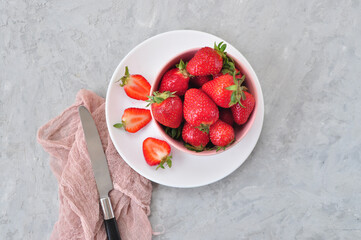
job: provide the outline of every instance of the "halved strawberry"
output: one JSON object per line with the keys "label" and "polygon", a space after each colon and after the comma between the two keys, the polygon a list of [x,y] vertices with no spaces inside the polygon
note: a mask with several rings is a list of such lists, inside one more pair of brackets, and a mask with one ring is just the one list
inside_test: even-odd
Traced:
{"label": "halved strawberry", "polygon": [[123,114],[121,123],[117,123],[113,125],[114,127],[119,128],[123,128],[127,131],[133,133],[137,132],[138,131],[145,126],[150,122],[152,117],[151,116],[150,110],[146,109],[136,108],[126,108]]}
{"label": "halved strawberry", "polygon": [[126,65],[125,71],[125,75],[118,81],[121,81],[120,85],[122,88],[123,86],[125,91],[128,96],[134,99],[141,100],[147,100],[150,92],[151,86],[147,80],[141,75],[138,74],[132,75],[129,74],[129,70],[127,66]]}
{"label": "halved strawberry", "polygon": [[172,167],[171,155],[169,155],[171,151],[171,148],[168,143],[162,140],[156,139],[157,138],[147,137],[143,142],[143,154],[146,161],[150,166],[158,165],[159,166],[155,169],[161,168],[165,169],[164,164],[166,163],[170,169],[171,165]]}

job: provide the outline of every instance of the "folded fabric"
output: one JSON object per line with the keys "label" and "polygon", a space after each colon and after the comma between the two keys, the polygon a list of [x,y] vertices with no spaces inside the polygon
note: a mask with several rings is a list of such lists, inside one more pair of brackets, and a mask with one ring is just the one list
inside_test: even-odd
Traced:
{"label": "folded fabric", "polygon": [[109,193],[122,240],[133,239],[152,239],[152,229],[148,217],[150,213],[150,206],[152,187],[150,181],[141,176],[128,166],[116,151],[109,136],[105,119],[105,100],[89,90],[80,90],[73,105],[68,108],[60,115],[47,123],[38,130],[38,141],[51,156],[50,166],[58,181],[60,206],[59,218],[55,225],[51,235],[51,239],[106,239],[106,236],[101,209],[99,202],[99,196],[96,185],[78,113],[78,106],[83,105],[90,111],[96,123],[107,159],[114,189]]}

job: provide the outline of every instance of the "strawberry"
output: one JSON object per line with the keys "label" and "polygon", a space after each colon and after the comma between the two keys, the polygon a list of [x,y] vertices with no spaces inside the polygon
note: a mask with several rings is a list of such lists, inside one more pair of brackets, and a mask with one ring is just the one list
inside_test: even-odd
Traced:
{"label": "strawberry", "polygon": [[183,107],[184,117],[187,122],[199,128],[203,131],[209,131],[209,126],[217,121],[219,117],[219,111],[216,105],[202,90],[193,88],[188,90],[185,94],[184,99],[184,105]]}
{"label": "strawberry", "polygon": [[150,122],[152,117],[151,116],[150,110],[146,109],[136,108],[126,108],[123,114],[121,123],[117,123],[113,125],[114,127],[119,128],[123,128],[127,131],[133,133],[137,132],[138,131],[145,126]]}
{"label": "strawberry", "polygon": [[231,109],[233,116],[235,122],[239,125],[245,124],[253,110],[255,105],[255,100],[251,93],[245,92],[244,91],[244,96],[240,101],[240,103],[238,103],[232,106]]}
{"label": "strawberry", "polygon": [[196,151],[202,151],[209,141],[209,137],[208,133],[204,132],[203,132],[196,127],[186,122],[184,125],[182,132],[182,137],[185,142],[188,143],[186,146],[188,149]]}
{"label": "strawberry", "polygon": [[208,82],[202,86],[202,90],[219,106],[224,108],[228,108],[235,104],[239,101],[242,96],[242,92],[247,88],[241,85],[244,80],[244,75],[241,79],[237,79],[234,74],[233,76],[227,74],[220,76],[215,79]]}
{"label": "strawberry", "polygon": [[168,91],[172,92],[176,92],[174,93],[179,96],[183,96],[188,88],[189,79],[190,79],[189,75],[185,68],[186,64],[181,60],[180,59],[180,63],[175,66],[177,67],[167,71],[163,76],[160,84],[159,91],[160,92]]}
{"label": "strawberry", "polygon": [[186,67],[187,73],[188,71],[191,75],[198,76],[203,76],[215,74],[219,73],[221,71],[223,64],[223,59],[226,57],[226,53],[224,51],[227,45],[222,42],[216,46],[216,42],[213,49],[209,47],[204,47],[198,50],[193,57],[188,63]]}
{"label": "strawberry", "polygon": [[230,108],[219,108],[219,119],[228,124],[232,126],[234,122],[233,116],[232,112]]}
{"label": "strawberry", "polygon": [[196,88],[200,88],[201,87],[207,82],[211,80],[211,76],[209,75],[205,76],[195,76],[190,79],[190,83]]}
{"label": "strawberry", "polygon": [[217,121],[217,122],[210,126],[210,139],[213,144],[218,147],[218,151],[219,150],[223,147],[224,148],[229,145],[234,141],[235,137],[235,135],[234,130],[232,126],[220,120]]}
{"label": "strawberry", "polygon": [[172,128],[178,128],[182,122],[183,116],[183,107],[182,100],[178,96],[171,92],[167,91],[161,93],[157,92],[153,92],[153,96],[150,96],[148,101],[151,105],[151,109],[154,117],[157,121],[165,126]]}
{"label": "strawberry", "polygon": [[125,91],[128,96],[134,99],[141,100],[147,100],[150,92],[151,86],[147,80],[142,76],[138,74],[134,75],[130,75],[128,67],[126,65],[125,71],[125,75],[119,80],[117,81],[121,81],[120,85],[122,88],[123,86]]}
{"label": "strawberry", "polygon": [[202,86],[202,90],[219,106],[225,108],[229,108],[230,106],[232,92],[231,90],[227,90],[226,88],[233,85],[234,83],[233,78],[230,74],[226,74],[220,76],[215,79],[208,82]]}
{"label": "strawberry", "polygon": [[165,169],[164,164],[166,163],[170,169],[171,165],[172,167],[171,155],[169,155],[171,151],[171,148],[168,143],[162,140],[156,139],[151,137],[147,137],[143,142],[143,154],[146,162],[151,166],[157,165],[159,166],[155,169],[161,168]]}

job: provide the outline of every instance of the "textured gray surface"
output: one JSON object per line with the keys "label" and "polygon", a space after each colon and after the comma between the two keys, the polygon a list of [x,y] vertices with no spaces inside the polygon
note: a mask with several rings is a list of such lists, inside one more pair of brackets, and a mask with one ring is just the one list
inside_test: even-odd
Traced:
{"label": "textured gray surface", "polygon": [[57,183],[49,168],[49,157],[35,141],[37,129],[72,103],[79,88],[86,88],[104,96],[111,75],[118,63],[131,49],[144,40],[156,34],[175,29],[194,29],[211,33],[225,39],[241,51],[254,67],[262,85],[265,101],[265,122],[259,143],[245,164],[228,177],[212,185],[193,189],[175,189],[154,184],[150,219],[155,231],[163,229],[165,233],[153,239],[361,239],[361,94],[361,30],[361,1],[279,1],[275,4],[260,0],[254,1],[78,1],[12,1],[0,0],[0,193],[0,239],[47,239],[58,216]]}

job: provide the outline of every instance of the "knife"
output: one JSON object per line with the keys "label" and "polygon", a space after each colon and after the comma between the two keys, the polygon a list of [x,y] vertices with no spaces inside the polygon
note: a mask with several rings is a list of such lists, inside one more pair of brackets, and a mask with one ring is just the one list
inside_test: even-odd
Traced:
{"label": "knife", "polygon": [[90,158],[93,171],[96,183],[100,198],[100,204],[103,212],[105,228],[106,228],[107,238],[110,240],[120,240],[119,232],[116,220],[113,211],[110,199],[108,194],[113,188],[113,184],[111,180],[106,157],[104,153],[102,145],[97,128],[93,119],[90,113],[86,107],[80,106],[78,110],[82,125],[85,137],[87,147]]}

